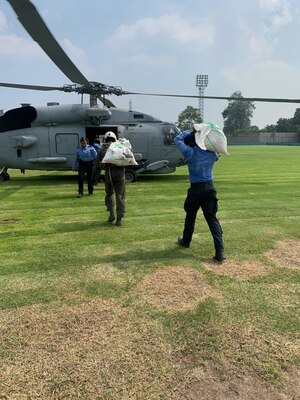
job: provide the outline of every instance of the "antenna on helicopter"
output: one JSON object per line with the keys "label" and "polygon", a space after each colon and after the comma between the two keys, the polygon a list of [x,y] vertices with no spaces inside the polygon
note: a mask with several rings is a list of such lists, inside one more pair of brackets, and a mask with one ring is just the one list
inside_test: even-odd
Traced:
{"label": "antenna on helicopter", "polygon": [[129,103],[129,111],[132,112],[132,101],[130,98]]}

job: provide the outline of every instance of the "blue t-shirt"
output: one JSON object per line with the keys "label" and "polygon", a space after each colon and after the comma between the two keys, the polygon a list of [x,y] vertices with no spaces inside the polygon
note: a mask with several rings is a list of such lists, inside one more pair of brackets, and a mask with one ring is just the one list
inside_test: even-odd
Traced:
{"label": "blue t-shirt", "polygon": [[184,138],[190,134],[191,132],[188,130],[181,133],[175,137],[174,141],[176,145],[180,151],[183,155],[188,166],[189,172],[190,182],[192,183],[213,181],[213,177],[212,173],[214,162],[218,160],[218,156],[217,153],[207,150],[203,150],[198,146],[193,147],[187,146],[184,142]]}
{"label": "blue t-shirt", "polygon": [[86,147],[84,147],[80,146],[76,148],[76,156],[74,161],[73,168],[77,168],[78,166],[79,160],[84,161],[94,161],[97,155],[97,153],[94,147],[87,144]]}

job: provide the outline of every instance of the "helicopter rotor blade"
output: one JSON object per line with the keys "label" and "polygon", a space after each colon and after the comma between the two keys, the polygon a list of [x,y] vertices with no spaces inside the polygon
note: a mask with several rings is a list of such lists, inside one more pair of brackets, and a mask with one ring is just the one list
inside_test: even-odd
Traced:
{"label": "helicopter rotor blade", "polygon": [[39,45],[49,57],[66,76],[73,82],[91,86],[90,82],[85,77],[72,62],[58,43],[50,31],[40,15],[37,9],[31,1],[27,0],[7,0],[14,10],[18,18],[23,26],[30,35]]}
{"label": "helicopter rotor blade", "polygon": [[[86,86],[79,85],[75,84],[69,85],[71,84],[67,84],[62,87],[35,85],[24,84],[8,83],[0,82],[0,87],[4,87],[22,89],[34,90],[45,91],[56,91],[56,90],[70,93],[71,92],[75,92],[81,94],[87,93],[87,89]],[[93,94],[93,90],[94,92],[95,90],[96,96],[106,107],[110,108],[115,106],[110,100],[104,97],[104,95],[97,94],[96,90],[98,90],[94,87],[92,87],[88,92],[88,93]]]}
{"label": "helicopter rotor blade", "polygon": [[149,93],[124,92],[123,94],[140,95],[150,96],[167,97],[187,98],[191,98],[200,99],[198,98],[209,99],[225,100],[232,101],[230,100],[238,101],[242,101],[265,102],[269,102],[290,103],[300,103],[300,99],[290,99],[270,98],[260,98],[254,97],[256,98],[244,97],[235,97],[229,96],[231,97],[221,96],[203,96],[195,95],[173,94],[151,93]]}
{"label": "helicopter rotor blade", "polygon": [[[74,83],[82,85],[81,93],[90,92],[94,86],[94,83],[87,80],[87,79],[79,70],[67,55],[54,37],[42,18],[34,4],[29,0],[7,0],[14,10],[19,20],[23,26],[30,35],[39,45],[49,57],[64,74]],[[104,101],[104,104],[109,104],[110,107],[115,107],[111,101]],[[103,98],[101,96],[97,96],[103,103]],[[106,85],[100,84],[101,87],[106,88]],[[44,89],[36,89],[40,91]]]}
{"label": "helicopter rotor blade", "polygon": [[63,87],[46,86],[34,85],[21,84],[5,83],[0,82],[0,86],[3,87],[15,88],[22,89],[36,90],[45,91],[50,91],[54,90],[65,91]]}

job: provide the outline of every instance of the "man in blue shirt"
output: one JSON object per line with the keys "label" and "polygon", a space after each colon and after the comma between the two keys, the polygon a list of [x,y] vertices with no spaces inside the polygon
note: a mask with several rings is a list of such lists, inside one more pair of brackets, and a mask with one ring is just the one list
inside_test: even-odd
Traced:
{"label": "man in blue shirt", "polygon": [[188,248],[192,239],[197,213],[201,206],[202,211],[210,230],[213,238],[215,250],[215,255],[213,259],[218,262],[225,260],[221,226],[216,216],[218,209],[218,205],[217,192],[213,184],[213,177],[212,172],[214,164],[218,159],[218,155],[211,151],[203,150],[196,144],[195,137],[195,129],[189,130],[182,132],[176,136],[174,142],[183,155],[188,166],[189,171],[190,187],[187,193],[187,197],[184,204],[184,208],[186,215],[183,235],[177,239],[180,246]]}
{"label": "man in blue shirt", "polygon": [[87,141],[83,136],[80,140],[80,146],[76,150],[76,156],[74,161],[72,170],[74,171],[78,168],[78,198],[82,197],[83,193],[83,184],[85,175],[87,176],[88,186],[88,192],[90,196],[93,195],[93,163],[97,155],[97,153],[94,147],[87,144]]}

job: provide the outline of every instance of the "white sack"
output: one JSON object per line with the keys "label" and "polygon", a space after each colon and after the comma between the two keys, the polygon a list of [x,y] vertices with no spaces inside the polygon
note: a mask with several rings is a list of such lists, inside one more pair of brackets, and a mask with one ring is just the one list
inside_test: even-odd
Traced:
{"label": "white sack", "polygon": [[196,143],[201,149],[205,150],[209,150],[217,153],[224,154],[229,154],[227,150],[227,139],[224,133],[219,126],[209,122],[205,123],[199,124],[194,124],[194,128],[196,129],[195,138]]}
{"label": "white sack", "polygon": [[126,139],[120,139],[115,142],[111,143],[107,150],[105,155],[101,163],[109,163],[118,166],[129,166],[138,165],[133,154],[131,150],[131,146],[130,142]]}

